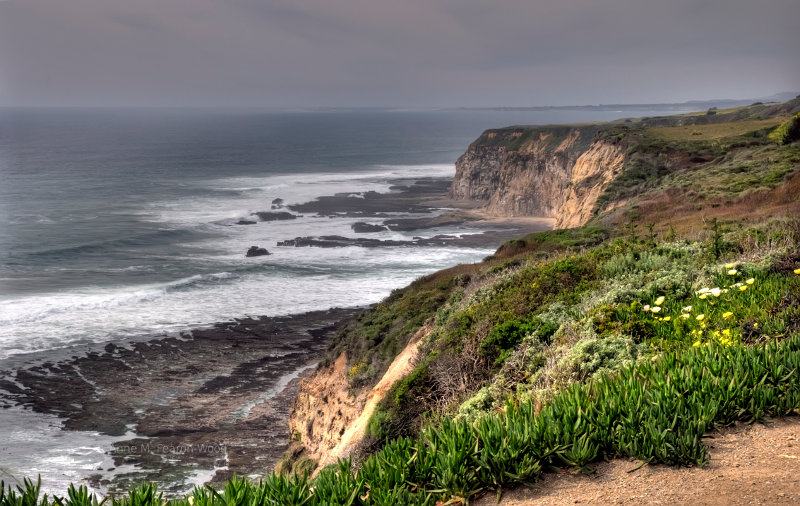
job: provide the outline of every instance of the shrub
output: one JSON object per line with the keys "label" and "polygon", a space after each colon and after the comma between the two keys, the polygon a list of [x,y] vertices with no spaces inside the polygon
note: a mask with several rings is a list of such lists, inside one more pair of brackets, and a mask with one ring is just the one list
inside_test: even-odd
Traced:
{"label": "shrub", "polygon": [[774,131],[769,134],[769,138],[773,140],[780,145],[788,144],[796,140],[800,139],[800,113],[797,113],[791,118],[778,126]]}

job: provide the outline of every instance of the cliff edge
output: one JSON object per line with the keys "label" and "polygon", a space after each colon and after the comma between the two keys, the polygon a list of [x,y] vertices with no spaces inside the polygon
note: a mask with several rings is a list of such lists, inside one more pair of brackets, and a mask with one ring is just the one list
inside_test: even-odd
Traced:
{"label": "cliff edge", "polygon": [[714,161],[697,155],[698,147],[706,142],[712,148],[715,141],[741,131],[773,128],[780,118],[796,114],[800,106],[800,98],[783,104],[760,104],[720,111],[712,110],[695,114],[623,120],[598,124],[537,126],[516,126],[485,131],[456,162],[456,171],[449,195],[451,199],[481,203],[488,214],[501,217],[536,216],[555,218],[555,229],[572,228],[584,225],[592,218],[624,204],[633,192],[614,192],[604,195],[612,183],[627,171],[620,184],[639,190],[638,183],[650,181],[676,170],[690,169]]}
{"label": "cliff edge", "polygon": [[556,228],[567,228],[581,225],[589,219],[596,200],[608,184],[619,172],[624,164],[626,146],[614,139],[596,138],[600,127],[596,125],[517,127],[489,130],[483,133],[456,162],[456,172],[449,196],[454,199],[483,202],[485,211],[494,216],[542,216],[556,219]]}

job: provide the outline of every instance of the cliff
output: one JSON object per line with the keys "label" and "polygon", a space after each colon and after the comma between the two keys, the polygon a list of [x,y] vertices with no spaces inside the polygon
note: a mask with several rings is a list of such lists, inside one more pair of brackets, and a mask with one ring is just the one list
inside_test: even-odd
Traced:
{"label": "cliff", "polygon": [[[639,183],[653,181],[669,172],[686,169],[711,161],[695,155],[720,139],[750,131],[757,132],[774,127],[776,119],[796,114],[800,106],[800,98],[781,104],[762,104],[719,111],[713,110],[697,114],[622,120],[602,124],[545,126],[518,126],[485,131],[456,162],[456,171],[450,191],[451,199],[481,203],[488,214],[495,216],[538,216],[555,218],[555,229],[583,226],[593,217],[627,202],[627,198],[644,188]],[[617,187],[628,185],[631,191],[606,193],[613,181]],[[627,172],[618,185],[614,180]]]}
{"label": "cliff", "polygon": [[620,172],[625,160],[625,146],[615,139],[602,138],[596,139],[599,127],[595,125],[580,126],[514,127],[485,131],[456,162],[456,172],[450,193],[452,199],[483,202],[485,211],[494,216],[539,216],[556,218],[556,228],[580,226],[588,220],[597,199],[611,180]]}

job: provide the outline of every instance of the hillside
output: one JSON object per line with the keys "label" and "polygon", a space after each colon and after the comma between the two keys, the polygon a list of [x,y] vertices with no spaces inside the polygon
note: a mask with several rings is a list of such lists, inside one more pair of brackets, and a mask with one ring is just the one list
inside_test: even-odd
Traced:
{"label": "hillside", "polygon": [[[536,482],[545,472],[561,469],[590,472],[596,462],[621,457],[679,466],[704,466],[709,460],[706,434],[720,427],[797,414],[800,407],[800,195],[800,98],[783,104],[757,105],[708,113],[564,127],[513,127],[485,132],[459,160],[451,196],[480,202],[497,215],[541,214],[556,218],[560,229],[510,240],[481,262],[449,268],[419,279],[352,319],[339,331],[314,375],[304,381],[290,420],[295,441],[282,462],[258,485],[234,479],[221,496],[202,489],[177,504],[428,504],[461,502]],[[155,504],[133,495],[126,504]]]}
{"label": "hillside", "polygon": [[[800,110],[800,99],[785,104],[752,106],[708,114],[620,121],[612,124],[569,127],[515,127],[485,132],[460,159],[451,194],[485,202],[488,211],[505,215],[532,213],[556,217],[561,225],[578,220],[582,227],[535,234],[506,243],[482,263],[458,266],[421,279],[355,319],[338,337],[320,370],[306,382],[291,421],[301,470],[311,458],[327,464],[350,454],[358,459],[395,437],[416,435],[421,427],[453,417],[469,422],[503,410],[506,402],[530,402],[542,407],[567,386],[588,382],[635,363],[658,358],[660,352],[680,350],[731,340],[746,346],[792,335],[796,316],[796,279],[798,233],[800,146],[796,143],[778,144],[769,134]],[[700,287],[726,282],[724,264],[733,262],[739,272],[733,281],[772,305],[769,310],[751,308],[748,318],[727,329],[721,320],[708,329],[695,317],[714,311],[718,318],[729,312],[709,305],[698,314]],[[423,338],[416,367],[375,406],[373,389],[396,356]],[[364,440],[341,448],[338,435],[367,415],[369,422]],[[642,309],[662,297],[671,297],[670,312],[654,318]],[[746,282],[757,275],[769,277],[779,293],[769,296]],[[757,319],[782,314],[768,331]],[[694,306],[691,317],[679,309]],[[368,396],[372,399],[366,413],[362,409]],[[291,469],[290,458],[279,469]],[[729,305],[744,302],[728,298]]]}
{"label": "hillside", "polygon": [[665,202],[685,201],[679,213],[685,215],[735,202],[747,192],[774,188],[799,162],[800,154],[796,148],[778,148],[766,135],[800,110],[800,98],[782,104],[761,104],[724,110],[710,110],[704,113],[652,118],[630,119],[605,124],[541,127],[513,127],[489,130],[483,133],[458,160],[451,192],[451,198],[482,203],[490,214],[501,216],[535,215],[556,218],[556,229],[583,225],[592,219],[614,227],[635,217],[641,206],[663,206]]}

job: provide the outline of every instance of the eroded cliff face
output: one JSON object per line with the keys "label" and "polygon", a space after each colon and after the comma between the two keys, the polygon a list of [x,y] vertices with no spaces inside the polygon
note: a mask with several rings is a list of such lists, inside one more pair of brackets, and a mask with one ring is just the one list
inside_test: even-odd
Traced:
{"label": "eroded cliff face", "polygon": [[456,162],[456,173],[451,187],[450,198],[481,202],[488,214],[495,216],[538,216],[556,218],[556,228],[568,228],[582,225],[589,219],[597,199],[612,179],[621,171],[626,159],[626,150],[618,141],[605,138],[596,139],[597,127],[591,126],[557,127],[515,127],[485,131]]}
{"label": "eroded cliff face", "polygon": [[376,385],[358,392],[352,392],[349,387],[346,355],[342,353],[331,366],[318,369],[313,375],[302,381],[299,393],[295,400],[289,419],[291,434],[298,436],[304,448],[304,454],[317,462],[319,469],[351,454],[365,437],[367,425],[378,404],[394,384],[408,375],[415,365],[420,344],[430,331],[430,326],[422,326],[413,336],[406,347],[393,361],[386,372]]}
{"label": "eroded cliff face", "polygon": [[350,395],[347,374],[347,358],[343,352],[331,366],[320,368],[311,376],[302,380],[299,392],[295,399],[289,419],[290,433],[302,443],[308,456],[317,461],[338,444],[347,428],[360,414],[365,399],[364,395]]}
{"label": "eroded cliff face", "polygon": [[627,159],[626,148],[619,143],[612,143],[608,141],[598,141],[593,143],[589,149],[578,158],[571,170],[570,184],[564,193],[556,218],[555,228],[571,228],[583,225],[592,217],[592,213],[598,198],[603,192],[611,181],[621,172]]}

